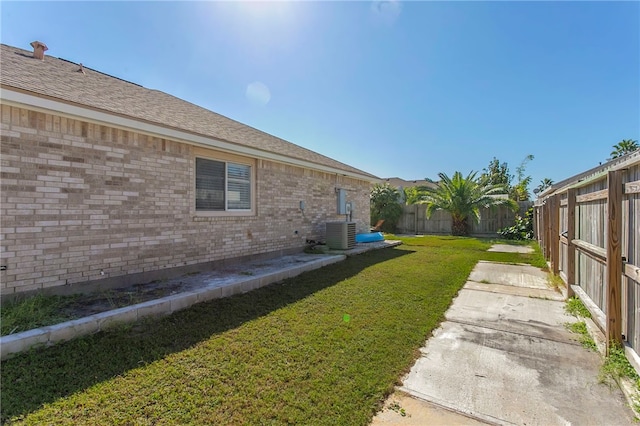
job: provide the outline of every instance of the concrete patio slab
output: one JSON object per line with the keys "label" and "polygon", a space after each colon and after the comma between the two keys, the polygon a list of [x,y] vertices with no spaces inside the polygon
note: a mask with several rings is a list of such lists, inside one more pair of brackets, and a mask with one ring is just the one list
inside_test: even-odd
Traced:
{"label": "concrete patio slab", "polygon": [[525,254],[534,252],[533,248],[526,246],[513,245],[503,244],[495,244],[487,251],[494,252],[520,253]]}
{"label": "concrete patio slab", "polygon": [[469,281],[464,285],[466,289],[483,291],[529,297],[560,301],[564,301],[566,296],[552,288],[543,289],[539,288],[519,287],[501,284],[481,283]]}
{"label": "concrete patio slab", "polygon": [[484,419],[487,423],[529,425],[631,425],[633,417],[621,393],[598,382],[597,378],[601,360],[598,354],[573,343],[564,343],[537,337],[447,321],[423,350],[423,355],[412,368],[400,389],[427,401]]}
{"label": "concrete patio slab", "polygon": [[460,292],[449,309],[445,314],[446,321],[478,325],[491,329],[563,341],[570,341],[575,340],[575,335],[566,329],[563,325],[568,322],[575,322],[575,318],[565,313],[563,302],[519,296],[466,289],[466,285]]}
{"label": "concrete patio slab", "polygon": [[548,273],[530,265],[523,265],[507,264],[484,261],[479,261],[469,276],[468,280],[483,283],[501,284],[505,285],[532,288],[549,289],[548,278]]}

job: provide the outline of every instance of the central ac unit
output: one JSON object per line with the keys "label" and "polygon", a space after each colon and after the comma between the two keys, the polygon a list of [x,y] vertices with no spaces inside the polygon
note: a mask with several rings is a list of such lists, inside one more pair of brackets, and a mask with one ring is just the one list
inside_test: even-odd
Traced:
{"label": "central ac unit", "polygon": [[344,250],[354,248],[355,246],[356,222],[346,222],[326,222],[326,245],[332,249],[339,249]]}

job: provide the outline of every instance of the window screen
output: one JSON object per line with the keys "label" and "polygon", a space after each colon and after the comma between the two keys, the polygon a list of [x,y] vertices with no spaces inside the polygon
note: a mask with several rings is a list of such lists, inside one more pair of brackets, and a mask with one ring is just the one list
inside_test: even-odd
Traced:
{"label": "window screen", "polygon": [[251,180],[250,182],[251,171],[250,167],[246,165],[227,163],[227,170],[228,181],[227,185],[228,209],[233,210],[249,210],[251,207]]}
{"label": "window screen", "polygon": [[225,163],[222,162],[198,158],[196,160],[196,210],[204,210],[225,211]]}
{"label": "window screen", "polygon": [[196,158],[196,210],[209,211],[242,210],[251,210],[251,167],[247,165],[223,162],[200,158]]}

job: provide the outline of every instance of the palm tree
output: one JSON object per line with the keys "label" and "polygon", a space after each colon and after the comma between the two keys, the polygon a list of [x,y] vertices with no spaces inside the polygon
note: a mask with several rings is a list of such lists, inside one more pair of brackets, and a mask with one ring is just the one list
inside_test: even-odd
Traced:
{"label": "palm tree", "polygon": [[545,178],[541,180],[539,185],[534,189],[534,194],[538,194],[542,192],[548,188],[553,185],[554,181],[548,178]]}
{"label": "palm tree", "polygon": [[426,193],[428,186],[418,185],[420,186],[416,186],[408,187],[403,189],[404,192],[405,204],[410,205],[419,203],[422,196]]}
{"label": "palm tree", "polygon": [[625,139],[616,144],[613,146],[614,150],[609,154],[611,155],[610,159],[614,159],[635,151],[640,149],[640,146],[636,140]]}
{"label": "palm tree", "polygon": [[515,211],[518,207],[517,203],[505,196],[501,198],[495,196],[506,192],[504,185],[494,185],[485,177],[476,180],[476,172],[471,172],[465,179],[460,172],[456,171],[451,179],[445,173],[439,173],[440,181],[435,189],[430,188],[422,198],[421,202],[427,205],[426,215],[428,219],[435,210],[445,210],[450,212],[452,216],[452,234],[458,236],[465,236],[469,234],[468,223],[468,218],[472,217],[477,223],[480,219],[480,208],[501,205],[506,205]]}

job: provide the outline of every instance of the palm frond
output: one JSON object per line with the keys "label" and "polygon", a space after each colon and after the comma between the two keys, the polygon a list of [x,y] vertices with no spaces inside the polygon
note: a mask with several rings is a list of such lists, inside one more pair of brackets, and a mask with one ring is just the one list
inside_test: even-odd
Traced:
{"label": "palm frond", "polygon": [[487,207],[505,205],[514,210],[518,207],[514,200],[504,197],[498,197],[497,195],[506,194],[507,190],[504,185],[495,185],[490,183],[486,176],[476,179],[477,172],[472,171],[465,177],[457,170],[451,177],[444,173],[438,173],[440,180],[436,188],[429,188],[422,196],[419,202],[427,205],[426,213],[427,219],[437,210],[449,211],[455,220],[463,221],[470,216],[476,223],[480,221],[480,208]]}

